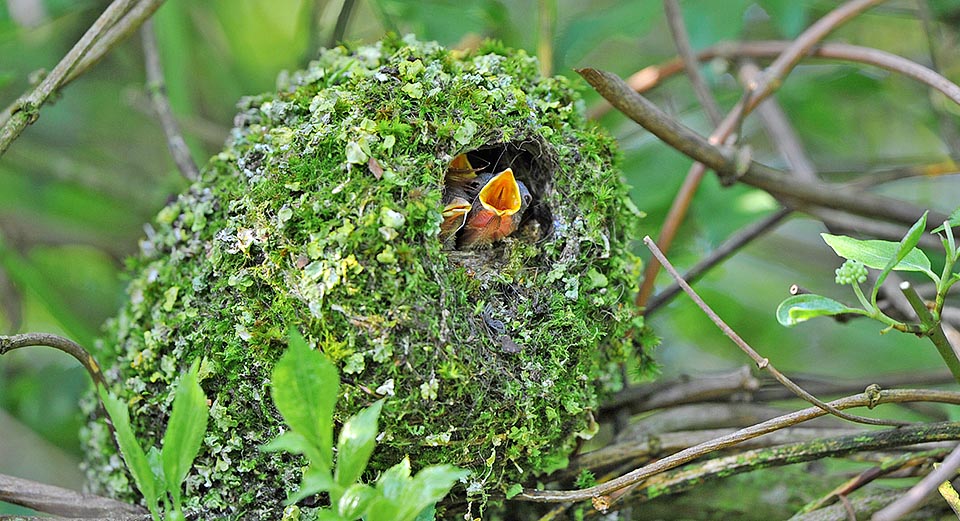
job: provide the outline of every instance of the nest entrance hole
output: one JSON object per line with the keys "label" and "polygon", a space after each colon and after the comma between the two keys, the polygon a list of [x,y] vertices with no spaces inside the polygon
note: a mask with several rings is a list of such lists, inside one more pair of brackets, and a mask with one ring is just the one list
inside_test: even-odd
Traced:
{"label": "nest entrance hole", "polygon": [[521,232],[532,225],[536,226],[536,231],[531,238],[536,241],[550,234],[554,218],[546,202],[548,194],[552,191],[554,175],[558,168],[556,156],[549,144],[537,138],[523,140],[485,145],[475,150],[464,152],[473,167],[482,172],[498,173],[507,168],[511,168],[516,178],[525,184],[532,196],[531,204],[524,213],[517,236],[531,237]]}

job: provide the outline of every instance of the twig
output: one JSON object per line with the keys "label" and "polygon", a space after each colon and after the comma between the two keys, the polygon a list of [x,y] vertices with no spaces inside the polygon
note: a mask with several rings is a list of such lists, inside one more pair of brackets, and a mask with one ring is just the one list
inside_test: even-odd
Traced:
{"label": "twig", "polygon": [[554,58],[553,43],[557,13],[557,0],[538,0],[538,35],[537,54],[539,61],[541,76],[548,77],[553,74],[553,62]]}
{"label": "twig", "polygon": [[[722,177],[737,180],[766,191],[777,197],[790,201],[843,210],[854,214],[911,225],[922,215],[923,210],[913,205],[889,198],[847,190],[843,188],[802,181],[789,176],[780,171],[752,161],[745,165],[737,165],[736,160],[692,130],[669,117],[647,99],[633,91],[616,75],[600,70],[587,68],[576,71],[583,77],[604,97],[611,101],[619,110],[675,149],[719,172]],[[939,212],[931,212],[928,218],[930,223],[942,222],[947,216]]]}
{"label": "twig", "polygon": [[761,356],[712,310],[684,280],[656,245],[650,237],[646,236],[643,241],[652,253],[694,302],[721,330],[729,338],[756,363],[759,369],[766,370],[785,387],[789,389],[797,396],[841,418],[854,422],[872,425],[893,425],[898,426],[909,425],[903,422],[875,419],[846,414],[821,401],[790,380],[772,365],[767,358]]}
{"label": "twig", "polygon": [[683,62],[685,69],[698,100],[704,108],[712,124],[716,127],[720,122],[722,117],[717,102],[710,92],[705,80],[699,70],[697,60],[689,40],[689,36],[684,23],[681,9],[677,0],[664,0],[664,8],[666,16],[677,51]]}
{"label": "twig", "polygon": [[[960,104],[960,86],[931,69],[906,58],[878,49],[841,43],[824,43],[811,48],[806,58],[832,59],[859,63],[873,66],[908,77],[942,93],[955,103]],[[790,41],[765,41],[739,42],[723,42],[699,52],[696,57],[701,62],[719,58],[729,59],[742,58],[768,58],[780,55],[791,45]],[[628,82],[634,90],[640,93],[650,90],[666,79],[684,70],[683,59],[676,58],[667,62],[645,68],[630,76]],[[595,119],[604,115],[612,106],[608,103],[595,105],[588,113],[588,117]]]}
{"label": "twig", "polygon": [[[328,47],[332,48],[339,44],[344,39],[344,35],[355,5],[355,0],[344,0],[338,15],[334,29],[328,41]],[[309,50],[313,53],[316,49]]]}
{"label": "twig", "polygon": [[[850,0],[827,14],[812,25],[797,37],[771,64],[764,72],[758,82],[745,92],[742,98],[718,125],[707,141],[711,145],[724,144],[734,131],[739,127],[742,120],[753,108],[776,90],[787,75],[810,49],[835,29],[861,12],[883,0]],[[680,190],[675,197],[657,242],[664,251],[668,251],[679,225],[684,219],[693,196],[703,177],[709,164],[698,160],[690,169]],[[636,298],[636,303],[639,308],[643,308],[652,293],[659,267],[656,261],[651,260],[644,272],[644,279]],[[616,102],[605,95],[604,97],[616,106]]]}
{"label": "twig", "polygon": [[121,502],[108,498],[88,494],[84,494],[68,489],[6,475],[0,474],[0,501],[11,503],[49,514],[71,517],[124,518],[136,516],[137,519],[143,519],[146,510],[136,505]]}
{"label": "twig", "polygon": [[868,469],[855,476],[816,500],[805,505],[799,510],[798,514],[810,512],[822,508],[831,503],[833,499],[844,497],[878,479],[906,469],[916,469],[921,466],[926,465],[932,460],[941,461],[950,451],[945,449],[934,449],[917,453],[913,452],[902,454],[885,461],[880,465]]}
{"label": "twig", "polygon": [[67,54],[44,79],[41,83],[30,92],[20,97],[14,104],[0,130],[0,157],[25,128],[38,119],[41,106],[58,90],[66,77],[92,45],[106,30],[117,22],[132,6],[135,0],[114,0]]}
{"label": "twig", "polygon": [[604,415],[627,407],[632,414],[657,409],[692,403],[696,403],[728,398],[731,394],[756,391],[759,387],[759,381],[752,375],[749,366],[742,366],[732,371],[702,376],[694,379],[683,377],[676,381],[660,382],[647,385],[629,387],[618,393],[602,405],[601,414]]}
{"label": "twig", "polygon": [[34,346],[45,346],[54,348],[70,355],[80,362],[97,385],[107,387],[98,363],[83,347],[69,339],[57,335],[46,333],[26,333],[9,336],[0,336],[0,356],[19,348]]}
{"label": "twig", "polygon": [[[820,407],[810,407],[745,428],[727,436],[723,436],[658,460],[605,483],[581,490],[525,490],[513,499],[517,500],[543,502],[565,502],[590,500],[594,498],[601,498],[614,491],[642,481],[652,476],[684,464],[721,449],[728,448],[749,439],[815,418],[828,414]],[[830,406],[840,410],[855,407],[870,407],[883,403],[899,403],[919,401],[960,404],[960,392],[919,389],[909,390],[884,390],[874,393],[862,393],[830,402]]]}
{"label": "twig", "polygon": [[[581,469],[589,469],[593,471],[628,462],[648,461],[659,456],[673,453],[710,440],[736,432],[737,428],[719,428],[688,431],[678,431],[645,436],[621,441],[587,453],[571,461],[569,468],[560,472],[557,479],[577,474]],[[809,441],[822,438],[842,436],[857,433],[857,429],[847,428],[786,428],[737,444],[737,449],[749,449],[766,448],[791,443]]]}
{"label": "twig", "polygon": [[200,175],[199,170],[182,135],[166,94],[165,82],[155,33],[152,20],[147,20],[141,28],[141,32],[145,62],[147,81],[147,86],[154,108],[167,140],[167,145],[180,172],[188,181],[193,182],[199,180]]}
{"label": "twig", "polygon": [[123,18],[107,30],[101,37],[96,40],[89,50],[80,60],[61,85],[60,89],[65,86],[87,71],[96,64],[121,42],[131,35],[163,4],[164,0],[139,0],[123,17]]}
{"label": "twig", "polygon": [[630,493],[639,493],[641,501],[688,490],[705,481],[766,468],[846,455],[855,452],[879,450],[930,442],[960,440],[960,422],[942,422],[879,431],[863,432],[830,438],[823,438],[746,451],[733,455],[711,459],[707,463],[663,473],[633,487],[621,489],[611,496],[612,502]]}
{"label": "twig", "polygon": [[[690,283],[696,282],[712,268],[728,259],[735,253],[754,240],[776,228],[780,224],[791,214],[792,210],[782,208],[743,228],[729,238],[706,257],[683,274],[683,278]],[[650,299],[647,304],[644,315],[649,316],[681,292],[680,286],[674,283]]]}
{"label": "twig", "polygon": [[[933,21],[928,0],[917,0],[917,9],[927,40],[930,57],[931,68],[937,72],[941,70],[937,40],[940,35],[940,31]],[[942,137],[944,142],[954,156],[960,155],[960,135],[951,115],[943,110],[935,97],[930,96],[931,108],[937,117]]]}
{"label": "twig", "polygon": [[917,508],[924,499],[935,491],[940,484],[947,480],[952,479],[960,468],[960,444],[943,461],[941,465],[922,479],[902,497],[875,514],[871,519],[875,521],[894,521]]}

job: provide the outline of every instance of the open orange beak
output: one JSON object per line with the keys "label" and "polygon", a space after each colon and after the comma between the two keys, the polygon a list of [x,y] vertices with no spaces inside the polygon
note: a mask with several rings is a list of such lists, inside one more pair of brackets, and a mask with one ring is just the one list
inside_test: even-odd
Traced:
{"label": "open orange beak", "polygon": [[498,216],[511,216],[517,213],[522,207],[523,201],[520,191],[520,186],[513,173],[512,169],[508,168],[491,178],[479,192],[478,199],[483,207]]}
{"label": "open orange beak", "polygon": [[508,168],[488,179],[477,195],[477,199],[467,216],[458,245],[462,249],[469,249],[491,244],[513,233],[519,226],[523,211],[531,197],[525,185],[516,179],[512,170]]}

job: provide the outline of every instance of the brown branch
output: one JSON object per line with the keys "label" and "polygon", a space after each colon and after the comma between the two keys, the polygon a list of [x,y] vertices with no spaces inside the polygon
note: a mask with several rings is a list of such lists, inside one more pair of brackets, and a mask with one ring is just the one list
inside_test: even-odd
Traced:
{"label": "brown branch", "polygon": [[[743,228],[729,238],[715,249],[706,257],[683,274],[683,278],[690,283],[696,282],[710,270],[717,265],[723,262],[751,242],[776,228],[792,214],[792,210],[782,208]],[[679,284],[674,283],[650,299],[643,314],[649,316],[681,292]]]}
{"label": "brown branch", "polygon": [[[832,31],[861,12],[880,2],[882,0],[849,0],[820,19],[798,36],[773,62],[764,72],[759,81],[746,92],[741,99],[719,124],[708,139],[710,145],[724,144],[734,131],[739,127],[742,120],[753,108],[776,90],[789,73],[809,50]],[[702,179],[709,164],[698,161],[689,170],[680,191],[676,195],[666,218],[657,242],[663,251],[668,251],[680,224],[684,219],[693,196]],[[636,297],[636,304],[640,309],[644,308],[653,290],[660,265],[652,259],[644,273],[644,279]],[[612,103],[616,106],[616,102],[605,96]]]}
{"label": "brown branch", "polygon": [[714,127],[718,125],[722,118],[718,104],[712,95],[698,67],[698,62],[689,40],[689,36],[684,23],[678,0],[664,0],[664,10],[677,51],[683,62],[688,77],[699,101],[705,110]]}
{"label": "brown branch", "polygon": [[[753,161],[739,167],[736,160],[692,130],[669,117],[647,99],[633,91],[616,75],[600,70],[587,68],[577,70],[601,95],[611,101],[619,110],[672,147],[718,172],[722,178],[738,180],[746,184],[762,189],[787,202],[797,202],[843,210],[854,214],[911,225],[922,215],[923,210],[907,203],[884,197],[847,190],[843,188],[798,180],[777,170]],[[931,223],[942,222],[948,216],[938,212],[931,212],[929,219]]]}
{"label": "brown branch", "polygon": [[[349,21],[356,3],[355,0],[344,0],[339,11],[333,32],[332,32],[328,41],[328,47],[332,48],[339,44],[344,38]],[[315,49],[311,49],[311,53],[317,50]]]}
{"label": "brown branch", "polygon": [[105,381],[99,365],[90,353],[80,345],[71,340],[57,335],[45,333],[28,333],[9,336],[0,336],[0,356],[16,349],[33,346],[45,346],[54,348],[70,355],[80,362],[97,385],[106,387]]}
{"label": "brown branch", "polygon": [[752,374],[749,366],[742,366],[732,371],[701,376],[696,378],[684,376],[674,381],[667,381],[628,387],[616,394],[602,405],[601,416],[626,408],[632,414],[684,404],[723,400],[736,393],[751,393],[759,389],[760,383]]}
{"label": "brown branch", "polygon": [[88,494],[84,494],[68,489],[6,475],[0,474],[0,501],[22,506],[45,513],[76,518],[81,517],[104,519],[110,518],[121,519],[149,519],[145,509],[136,505],[124,503],[108,498]]}
{"label": "brown branch", "polygon": [[960,439],[960,422],[942,422],[933,424],[923,424],[895,429],[847,434],[841,436],[808,440],[766,448],[755,449],[713,459],[706,463],[664,473],[631,487],[618,490],[612,498],[613,502],[629,493],[640,493],[638,500],[643,501],[670,494],[686,491],[706,481],[766,468],[847,455],[856,452],[879,450],[930,442],[949,441]]}
{"label": "brown branch", "polygon": [[147,20],[141,28],[141,32],[147,80],[147,86],[155,111],[166,137],[168,148],[181,174],[190,182],[194,182],[200,179],[200,172],[181,133],[179,126],[173,114],[172,108],[166,95],[165,83],[156,36],[152,20]]}
{"label": "brown branch", "polygon": [[0,157],[28,125],[32,124],[39,116],[40,108],[59,88],[66,77],[92,45],[110,26],[114,25],[133,4],[135,0],[114,0],[67,54],[42,81],[33,90],[19,98],[4,117],[9,117],[0,129]]}
{"label": "brown branch", "polygon": [[873,521],[893,521],[916,509],[923,501],[927,497],[933,493],[941,483],[954,478],[960,466],[960,445],[958,445],[942,463],[941,466],[926,476],[902,497],[875,514],[872,518]]}
{"label": "brown branch", "polygon": [[768,371],[771,375],[785,387],[791,390],[794,394],[810,403],[822,408],[835,416],[854,422],[872,425],[886,425],[903,426],[909,423],[875,419],[846,414],[821,401],[801,387],[797,385],[773,366],[768,359],[760,355],[711,309],[693,289],[687,284],[649,236],[645,236],[644,242],[656,258],[694,302],[721,330],[728,337],[746,354],[756,363],[759,369]]}
{"label": "brown branch", "polygon": [[[942,93],[955,103],[960,104],[960,87],[935,71],[911,60],[879,49],[841,43],[825,43],[813,47],[805,57],[809,58],[838,60],[871,65],[912,79]],[[723,42],[699,52],[696,57],[701,62],[715,59],[768,58],[780,55],[791,43],[790,41],[767,41]],[[639,93],[645,92],[655,87],[665,80],[684,70],[683,60],[678,57],[663,63],[645,68],[631,75],[628,82],[633,89]],[[601,103],[591,108],[587,115],[592,119],[600,118],[613,107],[608,103]]]}
{"label": "brown branch", "polygon": [[[589,500],[602,497],[614,491],[642,481],[649,477],[679,466],[716,451],[731,447],[743,441],[815,418],[827,415],[825,411],[818,407],[812,407],[781,416],[695,446],[658,460],[605,483],[581,490],[524,490],[514,500],[545,502],[564,502]],[[960,392],[914,389],[908,390],[885,390],[874,393],[862,393],[830,402],[830,406],[841,410],[856,407],[872,407],[877,404],[923,401],[960,405]]]}
{"label": "brown branch", "polygon": [[139,0],[117,23],[112,26],[99,38],[95,42],[70,73],[60,87],[64,87],[86,72],[96,64],[121,42],[131,35],[163,4],[164,0]]}

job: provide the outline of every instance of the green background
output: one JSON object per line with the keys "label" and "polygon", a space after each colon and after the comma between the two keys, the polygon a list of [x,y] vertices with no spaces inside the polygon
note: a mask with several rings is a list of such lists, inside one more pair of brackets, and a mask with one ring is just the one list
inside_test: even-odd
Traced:
{"label": "green background", "polygon": [[[103,320],[114,313],[122,299],[124,258],[135,252],[145,225],[172,194],[187,186],[173,164],[147,95],[139,35],[135,35],[66,89],[0,160],[0,333],[54,331],[91,346]],[[200,165],[220,148],[232,124],[235,103],[241,96],[273,90],[278,74],[302,67],[330,38],[342,3],[289,0],[168,0],[155,17],[169,96],[195,158]],[[849,377],[940,368],[939,358],[930,345],[905,335],[878,335],[879,325],[861,320],[843,326],[824,319],[786,330],[777,324],[773,312],[792,282],[851,303],[852,295],[833,284],[833,271],[841,262],[819,238],[823,225],[800,215],[747,248],[696,285],[702,296],[749,342],[783,371]],[[911,80],[866,66],[809,60],[797,67],[777,96],[815,164],[830,180],[870,175],[896,168],[941,165],[952,173],[951,146],[942,136],[956,131],[958,108]],[[0,367],[0,473],[79,489],[76,399],[90,381],[67,355],[36,347],[4,356]],[[552,44],[555,73],[576,77],[574,68],[587,66],[610,70],[624,77],[675,56],[660,1],[611,0],[592,2],[558,1]],[[435,1],[370,0],[357,2],[344,37],[349,41],[374,42],[387,31],[409,32],[451,47],[485,36],[537,53],[539,1]],[[0,105],[6,106],[28,88],[31,72],[52,68],[108,4],[89,0],[13,0],[0,4]],[[829,40],[876,47],[929,65],[933,51],[945,76],[960,82],[960,58],[955,51],[960,1],[930,2],[936,39],[929,41],[912,1],[888,2],[842,27]],[[834,6],[834,1],[763,0],[696,1],[680,2],[695,49],[732,39],[790,39]],[[654,237],[691,162],[617,113],[600,120],[622,144],[624,177],[639,208],[647,212],[643,230]],[[739,228],[770,213],[777,205],[767,194],[742,186],[724,188],[707,176],[669,256],[681,267],[693,265]],[[750,362],[683,296],[649,319],[665,342],[655,353],[664,375],[695,374],[738,366]],[[920,177],[888,184],[876,191],[949,213],[960,200],[960,178],[947,175]],[[647,94],[656,104],[703,134],[711,129],[686,80],[679,75]],[[714,61],[702,69],[723,107],[728,110],[740,94],[730,63]],[[742,135],[760,161],[783,166],[757,118],[748,118]],[[582,83],[589,108],[599,97]]]}

